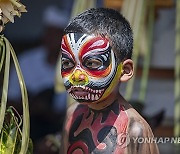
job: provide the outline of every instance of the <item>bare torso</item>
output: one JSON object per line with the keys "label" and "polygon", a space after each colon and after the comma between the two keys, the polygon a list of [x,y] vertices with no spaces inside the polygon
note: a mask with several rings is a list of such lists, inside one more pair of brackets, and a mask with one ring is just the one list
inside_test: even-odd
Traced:
{"label": "bare torso", "polygon": [[64,130],[63,145],[62,143],[63,149],[63,153],[74,154],[117,154],[134,153],[132,154],[141,153],[154,154],[158,154],[157,144],[142,144],[134,143],[133,137],[153,137],[152,131],[149,126],[143,118],[129,105],[125,103],[120,104],[118,100],[115,100],[113,104],[108,107],[104,109],[99,111],[91,109],[86,105],[80,105],[82,104],[76,105],[71,109],[69,111],[66,122]]}

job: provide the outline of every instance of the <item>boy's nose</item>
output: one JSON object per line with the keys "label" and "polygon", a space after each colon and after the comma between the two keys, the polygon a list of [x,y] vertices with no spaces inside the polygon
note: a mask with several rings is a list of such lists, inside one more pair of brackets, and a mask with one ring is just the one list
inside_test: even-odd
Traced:
{"label": "boy's nose", "polygon": [[78,69],[76,70],[75,71],[70,78],[70,82],[74,85],[82,85],[87,84],[88,80],[88,78],[85,72],[82,71]]}

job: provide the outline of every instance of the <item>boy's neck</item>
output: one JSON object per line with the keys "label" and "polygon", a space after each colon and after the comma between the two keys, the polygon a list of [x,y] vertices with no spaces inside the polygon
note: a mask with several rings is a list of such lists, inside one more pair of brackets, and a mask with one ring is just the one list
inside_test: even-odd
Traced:
{"label": "boy's neck", "polygon": [[87,106],[90,108],[96,110],[100,110],[104,109],[109,106],[116,100],[118,99],[119,93],[113,93],[105,99],[100,102],[96,103],[93,103]]}

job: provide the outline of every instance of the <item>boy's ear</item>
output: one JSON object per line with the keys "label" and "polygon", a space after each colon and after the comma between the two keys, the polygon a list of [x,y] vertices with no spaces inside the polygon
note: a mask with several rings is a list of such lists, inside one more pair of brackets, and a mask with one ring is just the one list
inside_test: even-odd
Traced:
{"label": "boy's ear", "polygon": [[125,82],[131,79],[134,73],[133,61],[131,59],[127,59],[123,61],[122,65],[123,65],[122,69],[122,73],[120,79],[121,82]]}

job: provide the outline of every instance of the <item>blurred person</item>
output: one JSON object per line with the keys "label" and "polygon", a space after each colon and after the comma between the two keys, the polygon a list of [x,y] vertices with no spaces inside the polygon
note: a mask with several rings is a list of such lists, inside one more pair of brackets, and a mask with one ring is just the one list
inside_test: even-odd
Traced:
{"label": "blurred person", "polygon": [[[42,37],[42,44],[35,48],[23,52],[18,58],[23,75],[27,88],[28,92],[31,123],[30,135],[34,142],[38,140],[50,133],[54,133],[57,131],[61,130],[62,125],[66,109],[66,92],[63,92],[57,95],[54,91],[54,83],[56,67],[57,59],[59,54],[60,48],[60,43],[63,32],[64,27],[67,23],[68,18],[65,11],[60,11],[57,7],[51,6],[44,11],[43,18],[44,29]],[[21,107],[22,109],[21,101],[21,94],[15,68],[13,67],[10,73],[10,79],[8,99],[9,99],[9,104],[15,107],[21,114]]]}

